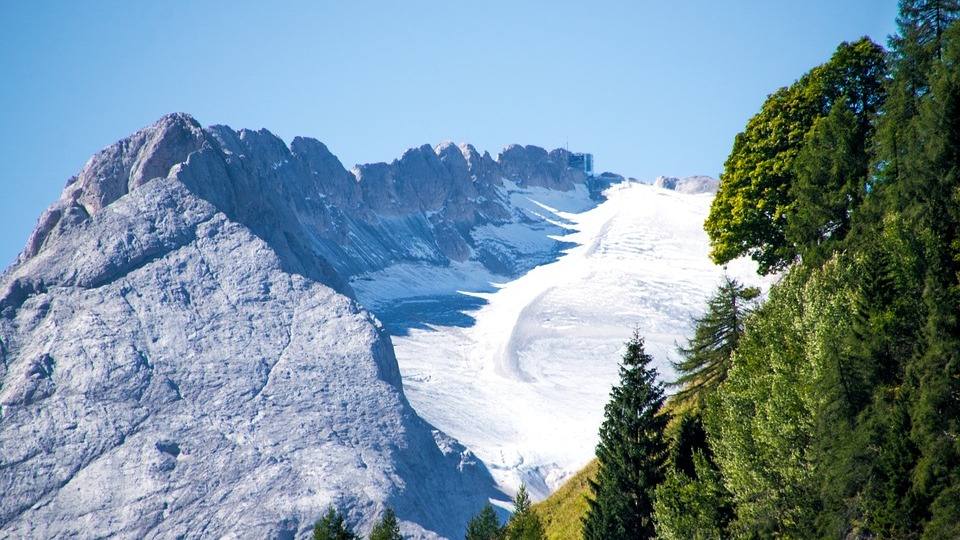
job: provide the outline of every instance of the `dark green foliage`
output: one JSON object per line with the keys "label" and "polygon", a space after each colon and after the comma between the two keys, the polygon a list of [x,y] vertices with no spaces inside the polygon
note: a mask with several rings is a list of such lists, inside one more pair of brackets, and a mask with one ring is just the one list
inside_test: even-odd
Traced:
{"label": "dark green foliage", "polygon": [[369,537],[369,540],[403,540],[400,533],[399,524],[396,515],[392,508],[387,508],[382,518],[374,527]]}
{"label": "dark green foliage", "polygon": [[656,530],[659,538],[667,540],[718,540],[729,537],[725,530],[730,520],[729,494],[724,487],[718,470],[712,465],[702,452],[698,451],[693,454],[694,474],[690,475],[678,470],[669,470],[664,480],[656,489],[655,510]]}
{"label": "dark green foliage", "polygon": [[505,537],[509,540],[545,540],[545,535],[544,528],[539,517],[531,508],[531,503],[525,487],[522,483],[514,500],[514,511],[505,529],[506,532]]}
{"label": "dark green foliage", "polygon": [[670,440],[670,450],[668,462],[672,468],[691,477],[696,477],[694,457],[699,452],[710,458],[712,457],[707,442],[707,438],[701,415],[697,412],[686,411],[673,418],[671,424],[668,428],[668,436]]}
{"label": "dark green foliage", "polygon": [[686,410],[672,418],[668,430],[670,450],[665,479],[655,490],[654,515],[658,537],[670,539],[696,538],[701,539],[725,538],[728,525],[733,518],[732,496],[724,486],[707,441],[707,436],[699,411]]}
{"label": "dark green foliage", "polygon": [[929,62],[942,58],[943,36],[953,20],[960,16],[960,0],[900,0],[900,13],[897,19],[899,34],[891,40],[894,47],[900,53],[898,60],[902,62],[918,62],[921,71],[927,71]]}
{"label": "dark green foliage", "polygon": [[487,503],[483,508],[480,513],[473,517],[468,524],[465,540],[499,540],[503,538],[504,530],[499,521],[491,504]]}
{"label": "dark green foliage", "polygon": [[702,407],[705,396],[713,391],[726,377],[732,362],[732,356],[744,331],[745,322],[759,293],[759,289],[746,287],[725,275],[723,281],[708,302],[706,314],[694,320],[694,335],[687,345],[679,349],[682,360],[672,363],[679,376],[671,385],[680,389],[671,399],[679,406]]}
{"label": "dark green foliage", "polygon": [[653,512],[654,490],[663,478],[663,468],[667,450],[663,435],[668,418],[660,413],[664,400],[664,393],[655,369],[650,366],[652,358],[645,353],[642,339],[637,332],[627,344],[620,369],[620,384],[611,391],[610,400],[605,408],[605,417],[600,429],[597,453],[599,467],[596,479],[590,483],[592,496],[588,501],[588,510],[584,522],[583,535],[588,540],[642,539],[654,537]]}
{"label": "dark green foliage", "polygon": [[359,537],[355,535],[345,523],[343,515],[338,512],[333,506],[330,506],[324,516],[315,524],[313,536],[314,540],[358,540]]}
{"label": "dark green foliage", "polygon": [[816,120],[807,135],[794,164],[795,177],[789,193],[793,199],[792,208],[786,227],[786,238],[794,245],[804,261],[810,264],[822,264],[834,250],[837,243],[848,235],[853,210],[859,206],[866,193],[869,164],[866,148],[867,134],[852,111],[844,106],[833,108],[829,114]]}

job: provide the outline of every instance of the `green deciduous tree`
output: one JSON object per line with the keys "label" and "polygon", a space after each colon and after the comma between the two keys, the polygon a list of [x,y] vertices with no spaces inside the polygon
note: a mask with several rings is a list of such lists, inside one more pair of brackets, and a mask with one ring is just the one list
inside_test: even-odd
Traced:
{"label": "green deciduous tree", "polygon": [[759,113],[750,119],[744,131],[737,135],[730,155],[725,163],[719,190],[705,224],[712,246],[711,257],[719,264],[747,254],[757,261],[761,274],[784,269],[798,254],[797,246],[788,238],[787,228],[791,213],[796,210],[791,190],[797,175],[796,160],[816,120],[828,114],[835,105],[845,107],[856,116],[859,129],[866,131],[884,98],[883,76],[885,72],[883,49],[865,38],[854,43],[842,43],[829,62],[811,70],[792,85],[776,91],[766,100]]}
{"label": "green deciduous tree", "polygon": [[620,370],[620,383],[611,391],[610,400],[605,408],[605,417],[600,429],[597,455],[599,466],[596,479],[590,483],[592,495],[588,500],[588,510],[584,522],[583,535],[588,540],[609,540],[654,538],[653,515],[654,490],[663,478],[666,449],[663,433],[668,419],[660,413],[664,400],[663,388],[657,380],[657,371],[650,366],[652,358],[645,353],[642,339],[637,332],[627,344]]}

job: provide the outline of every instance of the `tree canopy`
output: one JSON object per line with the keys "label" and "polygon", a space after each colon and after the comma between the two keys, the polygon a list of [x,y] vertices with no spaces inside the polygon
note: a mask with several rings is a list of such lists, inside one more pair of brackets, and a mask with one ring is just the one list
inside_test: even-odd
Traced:
{"label": "tree canopy", "polygon": [[[808,187],[824,180],[809,169],[816,164],[808,153],[802,165],[797,164],[802,149],[808,141],[808,134],[820,118],[828,116],[837,106],[850,112],[858,139],[851,143],[860,156],[852,160],[858,163],[866,162],[865,140],[873,119],[884,100],[885,59],[883,48],[865,38],[853,43],[842,43],[828,62],[815,68],[790,85],[771,94],[756,115],[750,119],[744,131],[736,136],[731,153],[725,163],[718,192],[704,226],[711,240],[711,257],[720,265],[741,256],[750,256],[757,262],[762,273],[779,271],[795,260],[804,245],[796,243],[811,241],[809,227],[830,227],[830,223],[817,223],[823,219],[853,212],[858,199],[843,200],[843,208],[830,207],[828,216],[811,215],[801,206],[800,213],[809,223],[790,227],[789,223],[798,209],[795,203],[797,195],[810,195]],[[857,193],[866,189],[861,176],[846,179]],[[819,144],[834,133],[825,126],[811,144]],[[806,187],[796,188],[798,170],[806,176]],[[838,113],[833,120],[834,124],[850,119]]]}

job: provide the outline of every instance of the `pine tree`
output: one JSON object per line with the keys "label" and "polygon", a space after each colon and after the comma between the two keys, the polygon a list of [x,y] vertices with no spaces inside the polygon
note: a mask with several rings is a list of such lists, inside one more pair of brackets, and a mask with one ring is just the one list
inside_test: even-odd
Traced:
{"label": "pine tree", "polygon": [[538,515],[534,513],[531,507],[531,502],[526,490],[525,485],[521,484],[514,501],[514,511],[506,527],[506,538],[509,540],[545,540],[545,534],[543,526]]}
{"label": "pine tree", "polygon": [[663,478],[666,447],[663,434],[668,418],[660,413],[664,400],[664,391],[655,368],[649,367],[653,359],[645,353],[643,340],[637,331],[627,344],[620,370],[620,383],[611,392],[599,434],[600,441],[596,452],[599,465],[596,479],[590,482],[592,497],[588,499],[588,510],[583,523],[584,538],[588,540],[632,540],[654,537],[653,508],[654,490]]}
{"label": "pine tree", "polygon": [[350,529],[346,524],[343,516],[331,505],[322,519],[315,524],[313,538],[315,540],[358,540],[358,538]]}
{"label": "pine tree", "polygon": [[[877,177],[884,182],[906,181],[911,179],[903,164],[910,145],[920,138],[913,121],[919,110],[919,99],[929,91],[929,76],[932,64],[943,56],[944,35],[951,24],[960,17],[960,0],[900,0],[900,14],[897,19],[898,34],[890,38],[891,56],[890,77],[887,90],[888,97],[877,128],[878,136],[874,143],[877,150]],[[900,200],[909,200],[909,191],[899,194]]]}
{"label": "pine tree", "polygon": [[500,540],[503,536],[503,529],[491,504],[487,503],[483,508],[480,513],[473,517],[468,524],[465,540]]}
{"label": "pine tree", "polygon": [[[927,314],[923,331],[922,352],[907,363],[905,396],[910,400],[910,435],[920,455],[911,477],[913,481],[912,494],[927,505],[954,496],[960,483],[960,387],[960,213],[960,79],[960,23],[956,23],[944,34],[942,57],[930,71],[930,92],[922,97],[916,122],[920,132],[924,135],[906,161],[912,179],[919,185],[926,185],[926,193],[914,203],[920,204],[915,215],[916,236],[924,254],[925,266],[922,295]],[[936,504],[935,509],[951,512],[949,516],[934,516],[942,521],[959,518],[955,505]]]}
{"label": "pine tree", "polygon": [[374,527],[369,537],[369,540],[402,540],[398,522],[396,515],[392,508],[388,507],[380,521]]}
{"label": "pine tree", "polygon": [[725,378],[732,363],[732,356],[743,333],[745,322],[759,293],[759,289],[745,287],[736,280],[725,275],[723,282],[708,302],[707,310],[703,317],[694,320],[694,335],[687,346],[679,349],[682,360],[672,363],[679,376],[670,386],[680,388],[672,399],[677,406],[690,405],[699,408],[707,394],[714,390]]}

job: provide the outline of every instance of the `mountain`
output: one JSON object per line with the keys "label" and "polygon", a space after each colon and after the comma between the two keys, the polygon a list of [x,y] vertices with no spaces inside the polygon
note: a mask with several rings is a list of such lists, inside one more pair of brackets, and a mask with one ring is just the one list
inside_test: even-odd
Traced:
{"label": "mountain", "polygon": [[659,176],[654,182],[654,186],[689,194],[708,193],[716,193],[719,186],[718,180],[707,176],[693,176],[682,178]]}
{"label": "mountain", "polygon": [[283,538],[304,536],[329,503],[337,505],[360,530],[367,530],[386,504],[395,508],[407,535],[459,537],[469,516],[490,497],[502,497],[485,466],[460,444],[418,417],[407,401],[390,338],[378,320],[358,304],[354,285],[385,269],[419,264],[441,269],[474,264],[492,275],[511,276],[557,256],[562,244],[548,235],[564,228],[544,218],[536,204],[513,205],[516,193],[528,190],[577,195],[578,205],[596,205],[603,185],[566,166],[566,151],[511,145],[496,159],[465,144],[415,147],[393,162],[362,165],[349,172],[320,141],[297,137],[288,145],[269,132],[202,126],[186,114],[173,114],[97,153],[66,186],[60,199],[44,212],[18,260],[0,278],[0,535],[19,537],[85,536],[160,537],[228,535]]}

